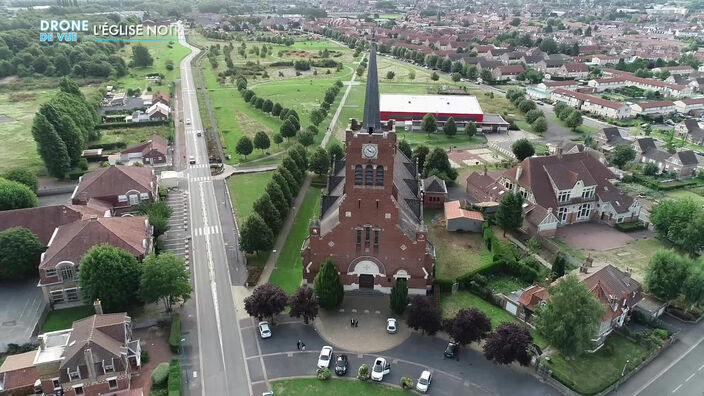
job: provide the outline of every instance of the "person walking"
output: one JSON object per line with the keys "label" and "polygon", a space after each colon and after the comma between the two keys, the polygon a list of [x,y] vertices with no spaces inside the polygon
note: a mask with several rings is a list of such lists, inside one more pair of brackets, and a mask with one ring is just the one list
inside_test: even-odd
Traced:
{"label": "person walking", "polygon": [[304,351],[305,351],[306,347],[305,343],[301,343],[301,350]]}
{"label": "person walking", "polygon": [[301,348],[301,340],[298,340],[297,343],[297,350],[300,350]]}

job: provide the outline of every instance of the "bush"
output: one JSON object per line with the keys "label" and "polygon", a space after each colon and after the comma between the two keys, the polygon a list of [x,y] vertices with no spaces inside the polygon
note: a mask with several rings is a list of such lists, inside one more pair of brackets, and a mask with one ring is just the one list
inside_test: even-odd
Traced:
{"label": "bush", "polygon": [[180,396],[181,390],[181,368],[178,359],[174,358],[169,365],[168,384],[168,396]]}
{"label": "bush", "polygon": [[358,372],[357,379],[362,380],[360,381],[365,381],[369,380],[370,376],[370,368],[368,364],[363,364],[359,367]]}
{"label": "bush", "polygon": [[644,224],[641,220],[634,221],[636,222],[617,223],[615,226],[617,229],[623,232],[630,232],[642,230],[646,229]]}
{"label": "bush", "polygon": [[107,151],[126,148],[127,146],[125,142],[114,142],[110,143],[94,144],[87,146],[87,149],[93,149],[102,148]]}
{"label": "bush", "polygon": [[153,370],[151,375],[152,387],[157,389],[166,387],[169,374],[169,363],[161,363]]}
{"label": "bush", "polygon": [[325,381],[329,379],[331,375],[330,370],[327,368],[317,369],[317,378],[322,381]]}
{"label": "bush", "polygon": [[71,180],[77,180],[86,173],[87,173],[87,170],[77,169],[72,169],[68,174],[68,178]]}
{"label": "bush", "polygon": [[181,328],[180,317],[177,312],[173,317],[171,325],[169,340],[169,345],[172,353],[179,353],[181,346]]}
{"label": "bush", "polygon": [[148,363],[150,358],[149,356],[149,352],[146,350],[142,349],[140,354],[140,358],[142,365],[144,365]]}
{"label": "bush", "polygon": [[400,382],[401,387],[405,390],[414,388],[413,387],[413,385],[414,383],[412,378],[403,376],[405,377],[401,377]]}
{"label": "bush", "polygon": [[653,336],[663,341],[667,340],[669,338],[669,334],[667,330],[659,328],[653,331]]}
{"label": "bush", "polygon": [[434,290],[441,293],[446,292],[451,292],[452,288],[453,282],[452,280],[440,279],[435,279],[433,282]]}

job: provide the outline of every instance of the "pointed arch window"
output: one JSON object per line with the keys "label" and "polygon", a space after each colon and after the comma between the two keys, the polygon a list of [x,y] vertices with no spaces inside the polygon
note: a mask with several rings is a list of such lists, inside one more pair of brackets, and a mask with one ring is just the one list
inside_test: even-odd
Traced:
{"label": "pointed arch window", "polygon": [[376,169],[376,178],[375,185],[378,186],[383,186],[384,184],[384,167],[379,165]]}
{"label": "pointed arch window", "polygon": [[355,168],[355,185],[362,185],[363,181],[363,168],[361,165],[357,165]]}
{"label": "pointed arch window", "polygon": [[364,179],[365,186],[373,186],[374,176],[374,169],[372,165],[367,165],[365,169],[365,176],[364,174],[365,181]]}

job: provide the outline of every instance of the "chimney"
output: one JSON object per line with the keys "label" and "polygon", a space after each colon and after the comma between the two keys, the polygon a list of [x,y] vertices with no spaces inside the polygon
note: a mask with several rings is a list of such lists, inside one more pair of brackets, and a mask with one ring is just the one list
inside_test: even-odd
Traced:
{"label": "chimney", "polygon": [[522,166],[520,165],[517,166],[516,175],[516,180],[517,182],[520,178],[522,174]]}
{"label": "chimney", "polygon": [[88,375],[90,379],[95,379],[96,377],[95,362],[90,348],[86,348],[84,351],[84,355],[85,361],[88,371]]}
{"label": "chimney", "polygon": [[556,150],[557,157],[560,159],[562,158],[563,150],[561,146],[558,146]]}
{"label": "chimney", "polygon": [[99,299],[96,299],[93,304],[94,309],[96,314],[98,315],[102,315],[103,313],[101,302]]}
{"label": "chimney", "polygon": [[592,267],[593,263],[593,259],[591,255],[591,253],[589,253],[588,256],[585,261],[584,265],[588,267]]}
{"label": "chimney", "polygon": [[91,215],[90,217],[90,221],[92,222],[96,222],[98,220],[98,216],[96,215]]}

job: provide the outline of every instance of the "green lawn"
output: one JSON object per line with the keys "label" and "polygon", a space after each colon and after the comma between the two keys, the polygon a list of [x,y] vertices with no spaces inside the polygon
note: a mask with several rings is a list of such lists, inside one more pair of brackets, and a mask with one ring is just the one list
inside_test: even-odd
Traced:
{"label": "green lawn", "polygon": [[300,250],[304,240],[308,237],[310,221],[314,213],[318,212],[320,207],[321,193],[321,189],[312,187],[307,192],[300,208],[296,208],[296,215],[294,223],[283,247],[282,248],[274,270],[270,278],[271,283],[279,285],[289,294],[294,292],[300,285],[302,278],[302,263],[300,255]]}
{"label": "green lawn", "polygon": [[413,147],[420,145],[425,145],[432,149],[438,147],[445,149],[454,148],[459,148],[486,143],[486,138],[482,135],[476,135],[469,138],[463,134],[452,136],[448,136],[444,134],[428,134],[421,132],[398,132],[398,136],[399,140],[406,140]]}
{"label": "green lawn", "polygon": [[508,294],[512,292],[520,290],[524,288],[529,285],[527,283],[515,277],[498,273],[500,274],[492,274],[488,276],[488,287],[496,293]]}
{"label": "green lawn", "polygon": [[577,392],[588,395],[595,394],[606,388],[620,378],[622,370],[627,365],[626,371],[632,370],[647,358],[649,350],[643,346],[637,344],[617,334],[611,334],[604,345],[599,351],[591,354],[587,353],[574,360],[567,360],[558,353],[552,353],[550,362],[545,365],[553,372],[553,376]]}
{"label": "green lawn", "polygon": [[227,179],[227,183],[236,217],[238,224],[242,225],[246,218],[251,214],[253,203],[264,193],[266,186],[272,178],[273,172],[260,172],[247,174],[233,175]]}
{"label": "green lawn", "polygon": [[101,144],[117,142],[123,142],[128,146],[141,142],[156,134],[168,139],[173,137],[173,127],[169,125],[158,125],[160,126],[136,127],[128,128],[130,127],[101,130],[101,138],[96,142],[92,142],[89,144]]}
{"label": "green lawn", "polygon": [[[449,319],[454,318],[459,310],[466,309],[475,308],[483,312],[488,316],[492,323],[492,330],[495,330],[502,323],[507,322],[520,324],[520,321],[503,309],[488,302],[482,299],[476,295],[466,291],[459,291],[454,294],[445,294],[441,296],[441,301],[440,306],[443,319]],[[543,349],[549,344],[542,336],[535,331],[530,331],[534,339],[534,343]]]}
{"label": "green lawn", "polygon": [[93,315],[95,312],[93,307],[89,305],[85,306],[82,306],[57,310],[53,310],[49,312],[43,325],[42,324],[41,333],[43,333],[71,328],[73,322],[80,319]]}
{"label": "green lawn", "polygon": [[272,390],[276,396],[394,396],[409,395],[408,391],[401,390],[400,388],[394,388],[384,385],[375,383],[371,381],[363,382],[356,380],[331,379],[327,381],[321,381],[316,378],[302,379],[281,380],[271,381]]}
{"label": "green lawn", "polygon": [[591,251],[594,261],[611,263],[622,270],[631,270],[633,278],[643,283],[645,277],[651,256],[658,250],[668,248],[670,244],[666,244],[656,237],[650,237],[633,241],[621,247],[603,251]]}
{"label": "green lawn", "polygon": [[691,199],[699,203],[704,205],[704,197],[690,190],[684,189],[679,189],[677,190],[673,190],[666,192],[664,198],[667,199]]}
{"label": "green lawn", "polygon": [[442,218],[432,224],[431,220],[438,211],[429,211],[424,212],[425,222],[428,226],[429,232],[429,240],[433,242],[436,250],[436,260],[435,275],[436,279],[453,280],[460,276],[465,274],[470,271],[481,267],[491,262],[492,258],[491,253],[487,250],[479,233],[464,233],[448,232],[445,228],[444,220]]}

